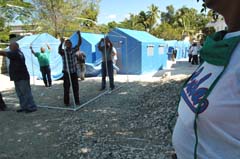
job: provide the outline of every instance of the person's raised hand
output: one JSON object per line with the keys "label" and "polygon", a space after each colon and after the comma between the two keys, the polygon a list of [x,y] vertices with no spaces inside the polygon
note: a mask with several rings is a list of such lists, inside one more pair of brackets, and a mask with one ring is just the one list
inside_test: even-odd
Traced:
{"label": "person's raised hand", "polygon": [[61,43],[64,43],[65,39],[63,37],[61,38],[60,39]]}

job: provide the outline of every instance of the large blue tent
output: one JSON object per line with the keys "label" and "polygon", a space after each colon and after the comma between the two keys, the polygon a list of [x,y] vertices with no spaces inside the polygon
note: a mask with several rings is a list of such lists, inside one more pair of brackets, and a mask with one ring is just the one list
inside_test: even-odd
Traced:
{"label": "large blue tent", "polygon": [[[86,55],[86,62],[89,63],[95,63],[101,59],[101,55],[100,51],[96,47],[101,38],[105,37],[104,36],[103,34],[85,33],[81,33],[82,40],[82,44],[80,48],[80,50],[84,52]],[[78,36],[75,32],[70,38],[71,41],[74,47],[77,44],[78,40]]]}
{"label": "large blue tent", "polygon": [[41,47],[47,48],[46,44],[50,44],[49,45],[51,48],[50,64],[51,70],[51,75],[53,80],[56,80],[62,77],[62,67],[63,67],[62,63],[62,59],[60,55],[58,53],[58,47],[60,43],[60,41],[49,34],[45,33],[41,34],[39,34],[28,36],[25,37],[20,40],[17,41],[17,42],[25,57],[25,62],[30,75],[30,76],[34,76],[39,78],[43,78],[42,77],[40,70],[40,67],[37,58],[32,54],[30,49],[30,45],[32,45],[33,49],[35,52],[39,52]]}
{"label": "large blue tent", "polygon": [[162,68],[166,67],[167,55],[166,56],[167,51],[166,42],[162,39],[156,38],[156,37],[144,31],[139,31],[119,28],[115,28],[115,29],[110,32],[109,32],[108,36],[113,43],[116,49],[117,49],[118,57],[117,65],[120,69],[119,73],[124,74],[143,74],[148,73],[155,72]]}

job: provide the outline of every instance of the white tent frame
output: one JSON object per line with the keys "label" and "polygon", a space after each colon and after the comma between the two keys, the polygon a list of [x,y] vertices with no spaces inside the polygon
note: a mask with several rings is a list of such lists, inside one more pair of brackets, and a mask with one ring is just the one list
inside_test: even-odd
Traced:
{"label": "white tent frame", "polygon": [[[52,109],[62,110],[77,111],[82,108],[96,100],[103,96],[107,94],[111,94],[111,93],[116,91],[129,84],[128,72],[127,75],[126,84],[124,84],[115,88],[114,90],[109,90],[109,88],[108,86],[108,90],[107,90],[86,102],[82,104],[79,106],[76,105],[75,100],[73,94],[72,84],[70,74],[68,73],[69,78],[70,84],[71,93],[70,95],[73,101],[74,105],[69,107],[50,106],[44,105],[38,105],[39,108],[43,108]],[[126,53],[127,53],[126,57],[129,57],[128,56],[128,48],[127,37],[120,35],[111,35],[105,34],[104,37],[109,36],[109,37],[113,36],[123,38],[126,40]],[[69,72],[68,60],[65,55],[65,58],[67,65],[68,72]],[[127,66],[126,66],[128,69],[128,59],[126,58],[126,62]],[[32,61],[32,71],[33,69],[33,59],[31,59]],[[74,31],[63,31],[66,32],[76,32]],[[66,50],[64,50],[64,54],[66,55]],[[34,78],[33,84],[35,85],[35,80]],[[38,38],[36,36],[36,38],[32,43]],[[107,75],[108,73],[108,68],[107,70]],[[106,62],[106,66],[107,68],[107,64]],[[106,83],[108,82],[107,80]],[[117,34],[119,34],[118,32]],[[106,49],[106,47],[104,48]],[[106,50],[104,51],[106,52]],[[105,57],[107,57],[106,55]],[[109,79],[108,77],[107,79]],[[33,74],[34,76],[34,73]]]}

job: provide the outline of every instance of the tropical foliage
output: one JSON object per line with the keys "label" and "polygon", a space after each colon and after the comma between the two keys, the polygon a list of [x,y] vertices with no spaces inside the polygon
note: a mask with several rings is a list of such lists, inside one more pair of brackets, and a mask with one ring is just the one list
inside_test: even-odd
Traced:
{"label": "tropical foliage", "polygon": [[[120,22],[113,21],[106,24],[99,25],[96,23],[99,12],[99,6],[100,0],[31,0],[31,4],[21,0],[0,0],[1,13],[0,20],[0,40],[8,40],[9,29],[8,24],[15,21],[20,21],[23,23],[32,24],[35,28],[36,32],[47,32],[57,37],[60,36],[68,36],[72,34],[71,30],[78,30],[90,32],[98,32],[106,33],[115,27],[119,27],[146,31],[160,38],[169,39],[182,39],[186,36],[193,36],[200,32],[206,32],[205,26],[212,18],[214,12],[210,11],[207,15],[200,13],[194,8],[188,8],[184,6],[177,10],[171,5],[166,7],[166,11],[160,11],[159,7],[153,4],[149,6],[147,11],[141,11],[136,14],[130,13],[129,17]],[[205,7],[204,3],[202,7]]]}

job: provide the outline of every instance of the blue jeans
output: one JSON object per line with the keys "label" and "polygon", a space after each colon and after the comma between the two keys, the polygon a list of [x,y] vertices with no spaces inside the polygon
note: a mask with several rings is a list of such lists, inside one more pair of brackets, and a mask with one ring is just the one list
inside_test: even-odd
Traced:
{"label": "blue jeans", "polygon": [[28,80],[21,80],[19,81],[14,81],[16,93],[19,99],[20,105],[21,108],[27,110],[25,109],[29,110],[33,110],[36,109],[36,106],[34,101],[33,98],[30,85],[30,81]]}

